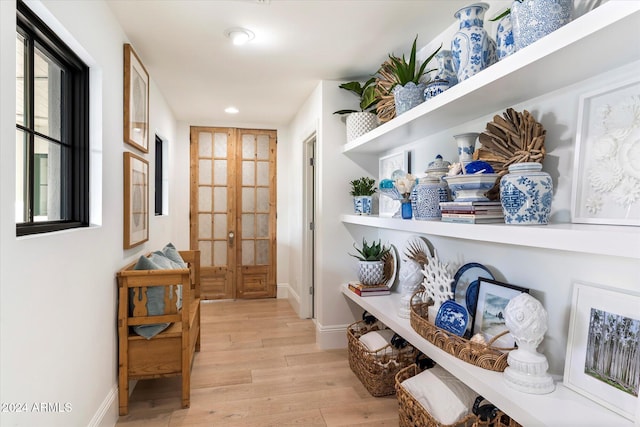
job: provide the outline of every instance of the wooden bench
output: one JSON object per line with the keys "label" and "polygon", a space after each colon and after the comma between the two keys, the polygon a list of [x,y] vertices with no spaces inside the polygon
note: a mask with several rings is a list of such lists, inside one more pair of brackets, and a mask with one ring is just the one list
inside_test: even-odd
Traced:
{"label": "wooden bench", "polygon": [[[128,414],[129,392],[129,380],[137,380],[182,375],[182,408],[190,407],[190,377],[191,365],[194,353],[200,350],[200,251],[180,251],[181,258],[188,264],[188,268],[180,269],[148,270],[134,270],[136,262],[129,264],[117,273],[119,292],[118,321],[119,351],[119,414],[124,415]],[[146,306],[146,288],[160,286],[164,288],[164,315],[149,315]],[[149,339],[135,333],[130,326],[164,323],[172,323],[165,331]],[[177,284],[182,284],[182,308],[178,310],[175,303],[176,298],[171,294]],[[137,297],[130,298],[131,293]]]}

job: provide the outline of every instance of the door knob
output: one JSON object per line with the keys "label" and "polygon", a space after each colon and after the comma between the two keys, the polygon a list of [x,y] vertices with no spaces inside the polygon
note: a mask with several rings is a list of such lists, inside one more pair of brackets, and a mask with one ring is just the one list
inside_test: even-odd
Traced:
{"label": "door knob", "polygon": [[233,242],[235,237],[235,235],[233,231],[231,231],[228,233],[229,241],[229,246],[233,246]]}

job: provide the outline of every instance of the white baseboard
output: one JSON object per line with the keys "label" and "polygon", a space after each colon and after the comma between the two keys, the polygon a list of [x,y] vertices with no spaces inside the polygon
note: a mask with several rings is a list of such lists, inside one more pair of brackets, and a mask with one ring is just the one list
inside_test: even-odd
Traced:
{"label": "white baseboard", "polygon": [[277,286],[277,293],[276,298],[279,299],[287,299],[289,294],[290,287],[288,283],[278,283]]}
{"label": "white baseboard", "polygon": [[288,286],[288,299],[289,303],[298,316],[300,316],[300,298],[296,291],[292,288],[293,287]]}
{"label": "white baseboard", "polygon": [[105,398],[88,425],[90,427],[111,427],[115,426],[118,420],[118,387],[114,383],[114,385]]}
{"label": "white baseboard", "polygon": [[347,339],[346,332],[349,325],[322,325],[316,322],[316,343],[320,349],[324,350],[346,348],[347,346]]}

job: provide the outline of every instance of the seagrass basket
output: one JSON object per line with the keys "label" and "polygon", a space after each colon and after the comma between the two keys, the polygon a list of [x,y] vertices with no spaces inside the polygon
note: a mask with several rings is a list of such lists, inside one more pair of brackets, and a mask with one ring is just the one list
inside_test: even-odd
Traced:
{"label": "seagrass basket", "polygon": [[439,348],[456,357],[466,362],[482,368],[494,371],[503,372],[507,365],[508,352],[514,348],[502,348],[493,346],[494,341],[502,336],[507,332],[496,336],[486,344],[478,343],[473,342],[465,338],[458,336],[436,326],[428,320],[428,306],[432,304],[424,302],[425,293],[424,288],[419,288],[412,297],[410,307],[410,324],[415,331],[424,338]]}
{"label": "seagrass basket", "polygon": [[349,364],[351,369],[372,396],[377,397],[395,394],[395,376],[401,369],[414,363],[419,352],[409,343],[404,347],[400,349],[390,345],[386,346],[374,351],[369,351],[359,339],[363,335],[369,332],[388,328],[378,321],[368,325],[363,319],[350,325],[347,330]]}
{"label": "seagrass basket", "polygon": [[479,427],[483,426],[500,427],[523,427],[498,409],[495,416],[489,420],[482,420],[476,415],[471,413],[454,424],[442,424],[432,417],[426,409],[402,386],[402,382],[420,373],[417,365],[413,364],[402,369],[396,374],[395,381],[396,394],[399,405],[399,427]]}

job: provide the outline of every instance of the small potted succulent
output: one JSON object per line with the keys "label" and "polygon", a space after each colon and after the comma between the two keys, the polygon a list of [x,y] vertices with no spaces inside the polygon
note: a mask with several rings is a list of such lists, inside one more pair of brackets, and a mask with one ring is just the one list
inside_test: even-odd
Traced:
{"label": "small potted succulent", "polygon": [[389,55],[389,61],[383,64],[387,72],[391,74],[395,80],[391,90],[394,96],[396,116],[401,114],[418,105],[424,101],[424,91],[429,80],[428,73],[437,70],[435,69],[426,70],[426,66],[440,50],[442,45],[434,52],[420,65],[416,59],[416,51],[417,35],[413,42],[408,62],[404,55],[400,58],[393,55]]}
{"label": "small potted succulent", "polygon": [[372,285],[381,285],[384,281],[384,262],[385,256],[390,252],[390,247],[383,246],[379,240],[370,244],[363,237],[362,248],[357,248],[354,242],[354,247],[358,253],[357,255],[349,254],[359,260],[358,279],[363,285],[371,286]]}
{"label": "small potted succulent", "polygon": [[377,117],[374,112],[376,108],[379,98],[375,89],[375,77],[372,77],[363,84],[357,81],[350,82],[339,85],[340,88],[350,91],[360,98],[359,106],[360,110],[349,109],[339,110],[333,113],[340,115],[347,115],[346,120],[347,143],[377,127],[378,123]]}
{"label": "small potted succulent", "polygon": [[375,179],[367,177],[361,177],[350,182],[351,188],[350,194],[353,196],[355,213],[359,215],[370,215],[372,206],[372,195],[376,192]]}

